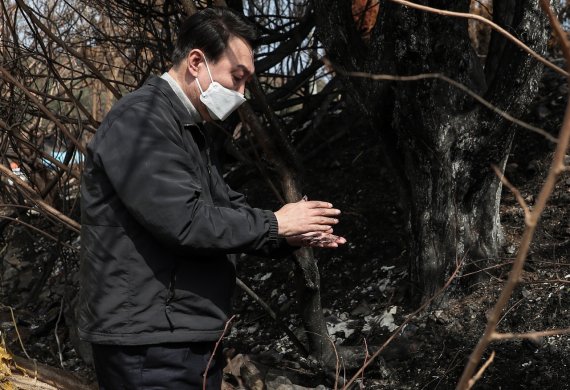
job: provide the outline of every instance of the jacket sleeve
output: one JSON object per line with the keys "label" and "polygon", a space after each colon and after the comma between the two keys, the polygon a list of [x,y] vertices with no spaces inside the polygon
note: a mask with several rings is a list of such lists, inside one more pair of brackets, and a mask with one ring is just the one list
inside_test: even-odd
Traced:
{"label": "jacket sleeve", "polygon": [[264,246],[277,244],[277,221],[275,215],[270,211],[248,207],[232,208],[216,207],[206,203],[200,198],[201,190],[198,157],[185,150],[180,128],[174,118],[170,107],[159,99],[147,99],[132,103],[109,119],[93,148],[94,161],[104,169],[112,186],[131,215],[146,229],[165,245],[173,249],[194,252],[213,252],[232,253],[261,250]]}
{"label": "jacket sleeve", "polygon": [[[246,250],[245,253],[258,256],[282,258],[287,257],[300,247],[290,246],[285,238],[278,238],[276,241],[272,242],[258,250]],[[247,202],[246,198],[243,194],[233,190],[229,185],[226,185],[232,208],[237,209],[250,207]]]}

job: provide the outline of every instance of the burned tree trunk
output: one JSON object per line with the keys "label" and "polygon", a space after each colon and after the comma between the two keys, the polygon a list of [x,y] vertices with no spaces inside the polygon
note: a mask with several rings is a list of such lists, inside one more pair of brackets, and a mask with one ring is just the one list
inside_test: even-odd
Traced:
{"label": "burned tree trunk", "polygon": [[[362,111],[379,131],[387,157],[399,178],[404,198],[408,200],[409,233],[411,237],[409,255],[410,276],[416,298],[427,298],[441,286],[458,260],[489,260],[497,257],[501,242],[499,211],[501,184],[490,167],[494,164],[504,168],[515,132],[515,126],[453,86],[440,79],[426,79],[409,82],[379,82],[348,77],[346,83]],[[341,70],[403,75],[441,73],[463,84],[501,109],[516,117],[521,115],[536,91],[542,67],[526,53],[493,32],[487,58],[484,62],[477,55],[469,38],[467,20],[441,16],[387,2],[380,4],[380,11],[369,42],[361,41],[360,47],[348,43],[358,38],[349,5],[315,0],[318,33],[332,62]],[[495,4],[494,20],[540,53],[545,47],[547,38],[546,21],[535,1],[512,1]],[[421,2],[437,8],[468,13],[469,1],[442,1]]]}

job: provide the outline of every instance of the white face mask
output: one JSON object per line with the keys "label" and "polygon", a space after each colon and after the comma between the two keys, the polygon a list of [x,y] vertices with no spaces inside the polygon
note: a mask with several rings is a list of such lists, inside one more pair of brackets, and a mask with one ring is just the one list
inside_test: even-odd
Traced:
{"label": "white face mask", "polygon": [[203,90],[197,78],[195,79],[201,93],[199,99],[203,102],[212,118],[223,121],[242,104],[246,101],[244,95],[236,91],[227,88],[215,81],[213,79],[206,60],[204,56],[205,63],[211,80],[211,83],[206,91]]}

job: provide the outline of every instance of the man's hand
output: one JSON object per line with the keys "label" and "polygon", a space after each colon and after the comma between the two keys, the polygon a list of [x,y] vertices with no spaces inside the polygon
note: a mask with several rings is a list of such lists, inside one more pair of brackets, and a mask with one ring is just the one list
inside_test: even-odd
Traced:
{"label": "man's hand", "polygon": [[330,229],[330,232],[316,232],[306,233],[301,235],[289,237],[285,238],[290,245],[295,246],[311,247],[326,248],[336,248],[340,245],[344,244],[347,242],[345,238],[332,234],[332,229]]}
{"label": "man's hand", "polygon": [[321,232],[332,232],[331,227],[339,222],[336,217],[340,215],[340,210],[333,208],[331,203],[319,201],[308,201],[302,200],[298,202],[287,204],[275,213],[278,223],[278,234],[282,237],[290,237],[312,232],[318,233]]}

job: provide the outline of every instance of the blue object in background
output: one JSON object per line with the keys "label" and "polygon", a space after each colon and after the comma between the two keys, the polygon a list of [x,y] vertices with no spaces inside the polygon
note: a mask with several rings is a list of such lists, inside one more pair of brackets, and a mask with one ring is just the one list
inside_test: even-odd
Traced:
{"label": "blue object in background", "polygon": [[[63,164],[67,153],[67,151],[63,150],[52,150],[51,155],[54,159]],[[84,161],[84,157],[81,152],[75,151],[70,162],[71,165],[82,163]],[[47,167],[51,169],[55,169],[58,167],[53,163],[44,157],[41,162]]]}

